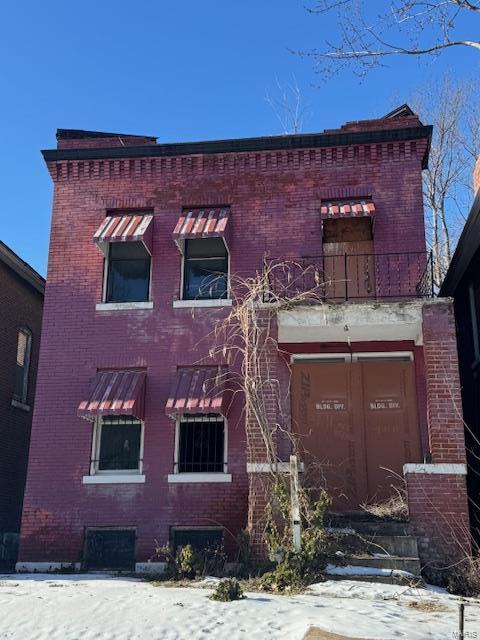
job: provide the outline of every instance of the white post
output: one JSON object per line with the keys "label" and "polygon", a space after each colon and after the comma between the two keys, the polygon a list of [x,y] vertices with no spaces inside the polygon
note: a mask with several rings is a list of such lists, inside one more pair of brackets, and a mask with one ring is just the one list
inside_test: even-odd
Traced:
{"label": "white post", "polygon": [[292,522],[293,542],[294,548],[296,552],[301,551],[301,523],[300,514],[299,497],[298,493],[299,489],[299,482],[297,458],[297,455],[290,455],[290,481],[291,503],[291,514]]}

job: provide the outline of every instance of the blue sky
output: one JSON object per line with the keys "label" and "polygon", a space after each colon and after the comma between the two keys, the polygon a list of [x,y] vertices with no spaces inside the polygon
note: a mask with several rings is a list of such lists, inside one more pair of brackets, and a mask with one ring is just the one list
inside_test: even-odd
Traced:
{"label": "blue sky", "polygon": [[[274,96],[276,79],[285,86],[295,77],[309,107],[303,131],[317,131],[338,126],[346,121],[381,115],[408,98],[422,82],[448,69],[455,74],[470,73],[478,66],[478,53],[466,49],[452,50],[434,62],[422,63],[415,59],[390,60],[389,67],[376,70],[362,82],[348,71],[325,83],[313,71],[311,61],[291,54],[289,50],[320,46],[328,38],[332,39],[337,29],[334,17],[312,16],[303,9],[308,0],[184,0],[180,2],[161,0],[83,0],[75,3],[58,0],[2,0],[0,11],[0,75],[3,92],[0,104],[1,184],[1,239],[44,275],[47,263],[52,185],[39,149],[55,148],[55,128],[75,128],[155,135],[164,142],[276,134],[283,131],[265,97],[267,92]],[[372,9],[381,9],[385,1],[371,0]]]}

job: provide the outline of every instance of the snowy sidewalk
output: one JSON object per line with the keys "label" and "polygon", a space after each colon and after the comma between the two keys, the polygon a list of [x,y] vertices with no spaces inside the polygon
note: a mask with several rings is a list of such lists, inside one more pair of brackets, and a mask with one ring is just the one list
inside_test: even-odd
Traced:
{"label": "snowy sidewalk", "polygon": [[[434,590],[418,590],[390,585],[345,581],[330,581],[311,587],[311,595],[283,596],[249,592],[246,599],[229,603],[214,602],[208,599],[210,589],[157,587],[137,579],[115,578],[102,575],[39,575],[0,575],[0,640],[215,640],[302,640],[310,627],[356,638],[383,640],[453,640],[457,631],[458,599]],[[480,614],[478,601],[470,600],[466,608],[466,631],[480,635]]]}

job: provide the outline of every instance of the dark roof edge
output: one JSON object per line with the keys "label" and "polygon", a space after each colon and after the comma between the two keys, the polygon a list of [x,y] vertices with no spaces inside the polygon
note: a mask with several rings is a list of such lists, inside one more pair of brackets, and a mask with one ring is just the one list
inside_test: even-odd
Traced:
{"label": "dark roof edge", "polygon": [[56,134],[57,141],[59,139],[68,139],[113,138],[117,137],[124,138],[142,138],[156,140],[158,136],[152,136],[132,134],[93,131],[74,129],[66,129],[58,128]]}
{"label": "dark roof edge", "polygon": [[43,150],[42,154],[46,162],[66,160],[84,160],[126,158],[157,156],[173,156],[238,152],[282,150],[292,150],[296,149],[387,142],[404,141],[428,138],[427,150],[422,160],[422,169],[427,167],[432,128],[431,124],[400,129],[386,129],[370,131],[329,133],[303,134],[221,140],[161,144],[130,147],[120,147],[88,149],[71,149]]}
{"label": "dark roof edge", "polygon": [[45,286],[45,279],[26,262],[23,260],[11,249],[4,242],[0,241],[0,260],[2,261],[23,279],[40,293],[44,296]]}
{"label": "dark roof edge", "polygon": [[476,252],[480,247],[480,189],[476,195],[475,199],[461,234],[448,270],[440,289],[439,296],[452,296],[456,290],[469,266]]}

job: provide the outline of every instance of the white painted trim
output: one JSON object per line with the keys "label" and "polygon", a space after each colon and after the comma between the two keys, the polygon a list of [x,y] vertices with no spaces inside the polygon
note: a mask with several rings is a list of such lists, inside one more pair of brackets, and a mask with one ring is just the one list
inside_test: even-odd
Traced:
{"label": "white painted trim", "polygon": [[[271,463],[265,462],[267,463],[247,463],[246,466],[247,473],[269,473],[273,471],[277,471],[281,473],[290,473],[290,462],[278,462],[277,464]],[[299,473],[304,471],[304,463],[300,462],[298,466]]]}
{"label": "white painted trim", "polygon": [[290,356],[290,362],[293,364],[298,361],[318,360],[329,359],[333,359],[338,358],[339,360],[346,361],[350,360],[352,354],[346,353],[295,353]]}
{"label": "white painted trim", "polygon": [[175,473],[173,474],[168,474],[168,483],[232,483],[232,475],[227,473]]}
{"label": "white painted trim", "polygon": [[404,465],[403,468],[404,475],[417,473],[420,474],[437,474],[460,475],[467,475],[467,468],[465,464],[438,463],[436,464],[409,463]]}
{"label": "white painted trim", "polygon": [[96,311],[110,311],[133,310],[148,310],[153,309],[153,301],[144,301],[142,302],[121,302],[101,303],[97,303],[95,307]]}
{"label": "white painted trim", "polygon": [[81,567],[81,563],[57,562],[17,562],[15,566],[15,571],[18,573],[54,573],[63,570],[72,568],[76,571],[80,571]]}
{"label": "white painted trim", "polygon": [[352,357],[354,362],[358,361],[358,358],[377,360],[386,359],[392,360],[399,359],[399,360],[404,359],[408,357],[413,362],[413,353],[410,351],[387,351],[377,352],[373,351],[371,352],[355,352]]}
{"label": "white painted trim", "polygon": [[24,411],[28,412],[30,411],[30,407],[29,405],[22,402],[13,398],[11,401],[11,406],[18,408]]}
{"label": "white painted trim", "polygon": [[166,566],[166,562],[136,562],[135,565],[135,572],[141,574],[160,574],[164,573]]}
{"label": "white painted trim", "polygon": [[145,483],[145,475],[139,474],[120,474],[116,475],[112,474],[104,475],[99,474],[93,475],[83,476],[82,481],[83,484],[136,484]]}
{"label": "white painted trim", "polygon": [[410,358],[410,362],[414,360],[412,351],[374,351],[370,352],[338,353],[306,353],[292,354],[289,361],[293,364],[302,361],[308,362],[310,360],[326,360],[337,359],[340,361],[351,362],[357,362],[359,358],[376,360],[386,359],[393,360],[397,358],[399,359]]}
{"label": "white painted trim", "polygon": [[232,299],[209,299],[205,300],[173,300],[173,308],[195,308],[208,307],[212,308],[219,307],[228,307],[232,306]]}

